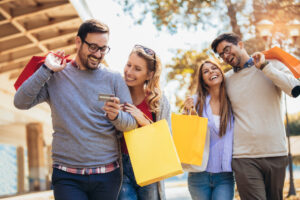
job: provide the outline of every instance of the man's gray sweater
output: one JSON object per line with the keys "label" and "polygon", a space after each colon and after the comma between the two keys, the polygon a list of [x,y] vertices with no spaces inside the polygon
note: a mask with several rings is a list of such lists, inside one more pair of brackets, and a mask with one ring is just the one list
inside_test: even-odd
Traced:
{"label": "man's gray sweater", "polygon": [[113,94],[120,99],[121,103],[127,102],[132,103],[129,91],[120,73],[113,72],[104,66],[96,70],[80,70],[72,66],[69,62],[65,69],[52,75],[48,70],[42,67],[35,72],[29,79],[24,82],[15,95],[14,102],[15,106],[20,109],[29,109],[35,105],[46,101],[50,106],[54,133],[53,134],[52,151],[53,163],[75,168],[97,167],[103,165],[116,161],[118,158],[118,153],[117,130],[124,131],[130,130],[136,127],[136,120],[128,113],[120,111],[118,117],[113,121],[109,120],[102,109],[104,102],[98,100],[98,94]]}

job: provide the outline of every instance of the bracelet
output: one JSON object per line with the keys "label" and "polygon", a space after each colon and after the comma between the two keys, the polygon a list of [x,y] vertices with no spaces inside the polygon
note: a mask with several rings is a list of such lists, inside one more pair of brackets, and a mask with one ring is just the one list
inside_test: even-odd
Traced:
{"label": "bracelet", "polygon": [[269,64],[269,61],[265,61],[260,67],[260,70],[263,70],[264,67]]}
{"label": "bracelet", "polygon": [[44,68],[52,74],[54,73],[54,71],[46,66],[44,63],[42,66]]}

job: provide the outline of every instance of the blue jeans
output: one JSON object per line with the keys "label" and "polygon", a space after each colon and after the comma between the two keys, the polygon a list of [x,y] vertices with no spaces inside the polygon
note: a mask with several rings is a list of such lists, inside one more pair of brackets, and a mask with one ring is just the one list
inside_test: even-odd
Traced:
{"label": "blue jeans", "polygon": [[120,193],[118,199],[121,200],[158,200],[159,195],[158,192],[158,185],[159,184],[155,183],[142,187],[140,187],[136,182],[133,171],[129,156],[130,155],[123,154],[123,159],[122,157],[123,165],[123,180]]}
{"label": "blue jeans", "polygon": [[53,187],[55,200],[100,200],[104,199],[111,200],[117,200],[118,193],[121,183],[121,177],[120,168],[108,173],[101,174],[85,175],[74,174],[70,173],[54,168],[53,167],[52,182]]}
{"label": "blue jeans", "polygon": [[231,172],[216,173],[202,172],[190,172],[188,175],[188,188],[193,200],[232,200],[234,196],[234,180],[233,173]]}

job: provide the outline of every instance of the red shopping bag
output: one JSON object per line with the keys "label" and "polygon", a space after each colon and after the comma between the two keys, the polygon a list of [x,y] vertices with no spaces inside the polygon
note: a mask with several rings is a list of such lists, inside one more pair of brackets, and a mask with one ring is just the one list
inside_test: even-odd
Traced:
{"label": "red shopping bag", "polygon": [[[18,89],[23,83],[24,82],[36,71],[41,67],[44,62],[47,55],[45,56],[33,56],[30,60],[25,67],[22,72],[17,79],[14,85],[15,89],[18,90]],[[70,62],[71,60],[72,59],[67,59],[67,62]],[[64,59],[66,58],[70,55],[68,55],[63,58]],[[55,54],[55,55],[60,57],[59,55]]]}
{"label": "red shopping bag", "polygon": [[278,47],[274,47],[264,52],[263,52],[267,60],[268,59],[276,59],[280,61],[287,67],[288,67],[293,74],[297,79],[300,78],[300,60],[299,60],[285,51]]}

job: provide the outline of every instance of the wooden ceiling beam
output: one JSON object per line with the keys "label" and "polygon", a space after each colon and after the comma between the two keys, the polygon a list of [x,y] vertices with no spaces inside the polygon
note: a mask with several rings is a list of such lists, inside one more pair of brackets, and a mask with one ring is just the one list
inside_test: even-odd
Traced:
{"label": "wooden ceiling beam", "polygon": [[[40,45],[41,44],[45,46],[48,43],[50,43],[60,39],[63,39],[68,38],[73,36],[75,37],[77,33],[78,32],[74,32],[70,33],[62,35],[58,35],[54,37],[40,41]],[[20,46],[15,48],[9,49],[1,52],[0,55],[1,56],[2,56],[12,53],[22,50],[24,50],[28,48],[34,47],[37,45],[33,43],[28,43],[30,44]]]}
{"label": "wooden ceiling beam", "polygon": [[54,42],[58,40],[67,39],[73,36],[74,36],[75,39],[75,37],[77,33],[78,32],[74,32],[70,33],[57,36],[47,39],[40,41],[40,43],[44,44],[44,45],[48,43]]}
{"label": "wooden ceiling beam", "polygon": [[1,7],[0,8],[0,13],[8,20],[12,18],[10,14]]}
{"label": "wooden ceiling beam", "polygon": [[1,14],[5,16],[11,23],[13,25],[22,33],[29,39],[44,52],[46,52],[49,50],[46,47],[39,43],[39,42],[32,34],[28,33],[26,29],[15,19],[17,18],[12,18],[12,16],[2,8],[0,6],[0,10]]}
{"label": "wooden ceiling beam", "polygon": [[[72,18],[67,20],[58,22],[56,23],[50,24],[46,24],[43,26],[36,28],[32,29],[26,32],[31,34],[37,32],[38,32],[49,29],[55,27],[60,26],[58,25],[71,24],[76,23],[81,21],[81,19],[77,17],[76,18]],[[21,33],[17,33],[3,37],[0,38],[0,42],[7,40],[16,38],[21,36],[25,34],[22,31]],[[10,21],[11,23],[11,20]]]}
{"label": "wooden ceiling beam", "polygon": [[40,43],[39,42],[31,33],[27,32],[25,28],[14,19],[10,22],[22,33],[37,46],[44,52],[48,52],[48,50],[45,46]]}
{"label": "wooden ceiling beam", "polygon": [[16,34],[12,34],[2,37],[0,37],[0,42],[5,41],[12,39],[14,39],[20,37],[24,35],[23,33],[14,33]]}
{"label": "wooden ceiling beam", "polygon": [[30,44],[23,45],[10,49],[3,51],[0,53],[0,56],[2,56],[12,53],[23,50],[33,47],[34,47],[37,45],[33,43],[28,43]]}
{"label": "wooden ceiling beam", "polygon": [[56,23],[50,24],[46,24],[43,26],[29,30],[28,31],[29,33],[33,33],[38,32],[49,29],[55,27],[60,26],[58,25],[71,24],[78,22],[81,22],[81,19],[78,17],[74,18],[73,18],[62,21]]}
{"label": "wooden ceiling beam", "polygon": [[[40,54],[35,54],[24,57],[23,57],[9,61],[0,63],[0,74],[6,72],[8,72],[12,70],[17,69],[24,67],[24,65],[20,66],[16,66],[16,65],[21,63],[22,62],[28,62],[32,57],[33,56],[42,56],[46,54],[44,53],[38,53]],[[50,50],[54,52],[60,50],[73,49],[77,48],[76,47],[75,43],[70,45],[63,46],[52,50]]]}
{"label": "wooden ceiling beam", "polygon": [[57,1],[59,2],[55,2],[47,3],[46,4],[39,6],[34,7],[36,8],[31,7],[27,8],[20,8],[14,11],[15,12],[20,12],[20,14],[12,15],[13,18],[17,20],[22,19],[28,17],[34,16],[35,15],[40,14],[54,10],[59,9],[65,9],[66,7],[71,5],[68,1],[62,2],[61,2]]}
{"label": "wooden ceiling beam", "polygon": [[[0,27],[1,25],[11,22],[7,19],[0,21]],[[1,8],[1,7],[0,6],[0,8]]]}
{"label": "wooden ceiling beam", "polygon": [[7,4],[5,3],[11,2],[16,0],[1,0],[0,3],[0,5]]}

